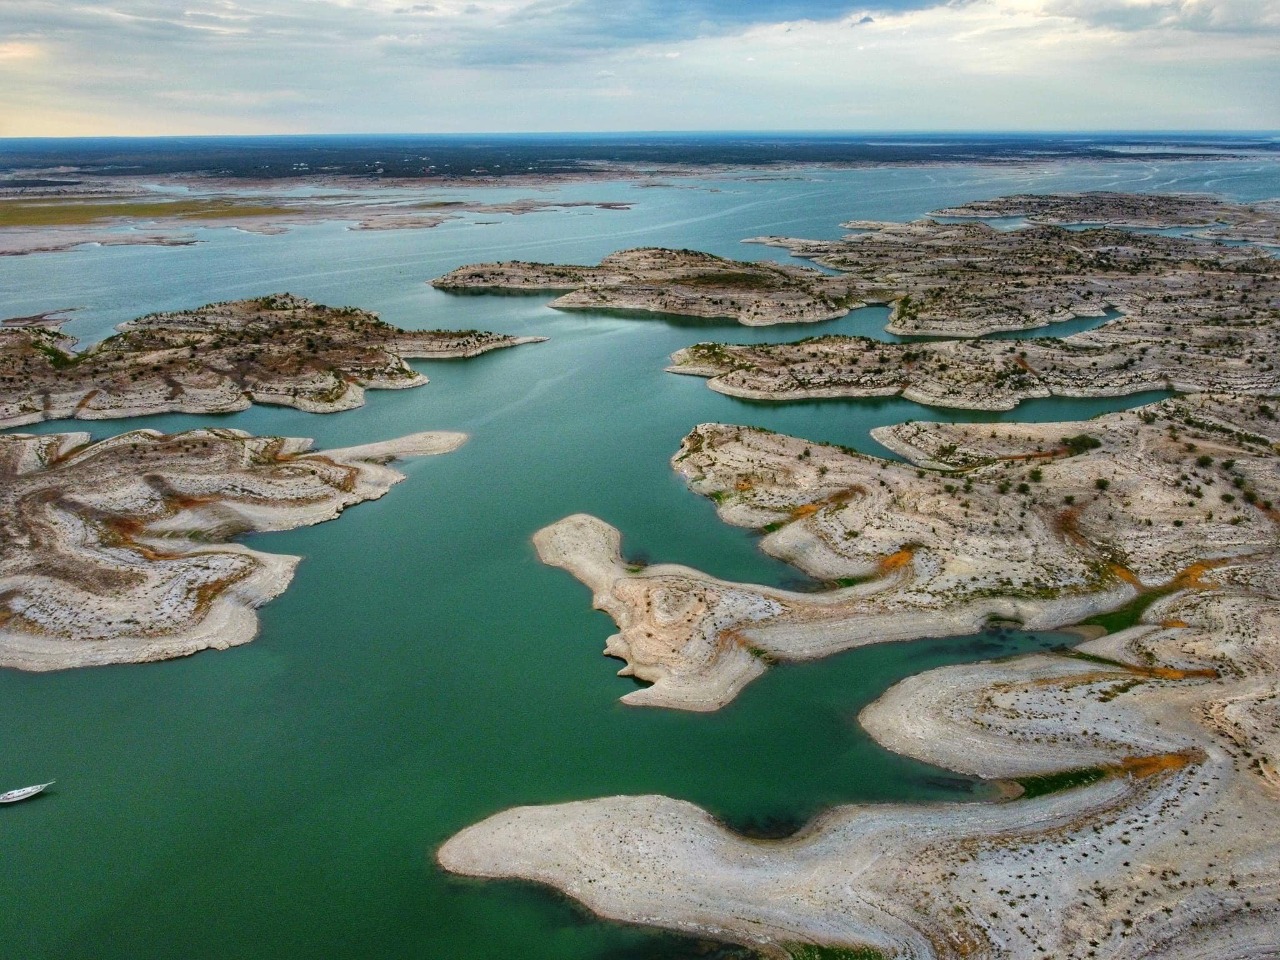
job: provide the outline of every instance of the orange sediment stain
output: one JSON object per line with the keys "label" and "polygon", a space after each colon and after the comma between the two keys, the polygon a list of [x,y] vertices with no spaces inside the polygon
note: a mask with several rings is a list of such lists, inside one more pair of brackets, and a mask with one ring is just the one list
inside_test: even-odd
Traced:
{"label": "orange sediment stain", "polygon": [[1153,668],[1135,668],[1135,672],[1139,672],[1157,679],[1173,680],[1200,679],[1215,679],[1219,677],[1218,671],[1208,668],[1186,670],[1175,668],[1151,667]]}
{"label": "orange sediment stain", "polygon": [[1137,588],[1141,591],[1146,589],[1139,578],[1130,570],[1126,567],[1118,563],[1112,563],[1107,566],[1108,572],[1117,578]]}
{"label": "orange sediment stain", "polygon": [[910,565],[914,556],[914,547],[905,547],[878,560],[878,568],[881,574],[888,574],[902,569]]}
{"label": "orange sediment stain", "polygon": [[1124,758],[1119,764],[1107,766],[1110,772],[1119,775],[1125,775],[1143,779],[1162,773],[1178,771],[1203,757],[1197,752],[1179,752],[1146,756],[1132,756]]}
{"label": "orange sediment stain", "polygon": [[1077,523],[1081,507],[1073,506],[1059,511],[1054,517],[1054,525],[1056,530],[1065,538],[1074,543],[1081,545],[1088,543],[1079,532]]}
{"label": "orange sediment stain", "polygon": [[1226,558],[1215,560],[1203,561],[1192,564],[1179,573],[1171,582],[1171,586],[1177,589],[1216,589],[1216,585],[1204,583],[1202,577],[1208,572],[1229,562]]}

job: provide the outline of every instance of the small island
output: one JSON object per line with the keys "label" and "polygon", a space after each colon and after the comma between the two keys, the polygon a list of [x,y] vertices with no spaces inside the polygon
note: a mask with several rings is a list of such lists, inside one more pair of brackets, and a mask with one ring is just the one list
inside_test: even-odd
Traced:
{"label": "small island", "polygon": [[0,326],[0,428],[58,419],[104,419],[166,412],[223,413],[247,409],[253,403],[284,405],[319,414],[361,407],[365,389],[399,389],[422,386],[428,379],[408,366],[407,359],[464,358],[545,338],[520,338],[477,331],[405,331],[387,324],[371,312],[352,307],[327,307],[287,293],[254,299],[212,304],[189,311],[152,314],[122,325],[119,333],[81,352],[74,352],[75,340],[49,325]]}
{"label": "small island", "polygon": [[420,433],[392,441],[324,452],[309,452],[310,440],[251,436],[238,430],[202,429],[170,436],[142,429],[92,443],[87,433],[0,436],[0,667],[40,671],[95,665],[159,660],[246,643],[257,634],[255,609],[284,591],[301,557],[268,554],[230,541],[247,533],[285,530],[333,519],[349,506],[380,497],[404,477],[386,464],[399,457],[448,453],[467,439],[456,433]]}
{"label": "small island", "polygon": [[433,281],[435,288],[455,292],[560,292],[550,306],[564,310],[601,310],[731,319],[748,326],[821,321],[845,315],[850,309],[864,304],[841,278],[828,276],[816,270],[767,262],[735,261],[687,249],[639,248],[611,254],[594,267],[513,261],[465,266]]}

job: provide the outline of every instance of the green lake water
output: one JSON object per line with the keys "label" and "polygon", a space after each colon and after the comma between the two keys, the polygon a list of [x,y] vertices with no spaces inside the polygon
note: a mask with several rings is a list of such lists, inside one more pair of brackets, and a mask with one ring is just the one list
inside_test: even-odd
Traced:
{"label": "green lake water", "polygon": [[[760,553],[755,535],[720,523],[710,503],[688,491],[667,463],[685,432],[703,420],[747,423],[882,454],[867,431],[903,419],[1076,420],[1158,398],[1034,401],[1007,415],[929,409],[900,399],[751,404],[709,392],[703,380],[662,373],[669,353],[699,340],[780,341],[823,332],[869,332],[884,323],[882,307],[822,325],[746,329],[732,324],[556,313],[542,297],[446,296],[423,282],[464,262],[514,257],[589,262],[622,247],[663,243],[741,257],[787,259],[778,250],[738,242],[756,234],[838,237],[842,218],[912,218],[944,205],[1032,189],[1195,189],[1209,181],[1243,199],[1279,193],[1273,168],[1226,161],[1216,164],[1128,164],[796,172],[795,179],[706,178],[655,189],[608,183],[569,185],[542,196],[634,202],[632,211],[571,210],[514,217],[477,217],[425,231],[352,231],[327,223],[272,237],[208,229],[193,248],[110,247],[0,261],[0,315],[80,306],[68,329],[90,340],[143,312],[287,290],[329,303],[362,305],[405,327],[476,327],[553,339],[469,361],[417,363],[432,382],[417,391],[371,392],[365,408],[326,417],[267,407],[223,417],[161,416],[129,421],[41,424],[38,431],[87,430],[99,437],[142,426],[171,430],[214,424],[344,446],[427,429],[466,430],[472,440],[455,454],[402,463],[408,478],[385,497],[317,527],[249,538],[253,547],[305,557],[288,592],[262,610],[262,635],[246,647],[169,662],[46,674],[0,673],[0,790],[57,777],[47,796],[0,811],[0,954],[31,959],[441,958],[593,960],[688,956],[689,944],[653,931],[603,923],[536,887],[452,879],[434,867],[433,852],[451,833],[511,805],[655,792],[691,800],[747,832],[781,833],[840,802],[982,800],[984,786],[881,750],[857,726],[856,712],[898,679],[935,666],[1057,645],[1062,635],[993,634],[865,648],[818,663],[775,668],[726,709],[710,715],[626,708],[616,699],[634,687],[600,651],[613,626],[572,577],[538,563],[529,541],[533,531],[572,512],[590,512],[621,528],[628,556],[684,563],[730,579],[813,588],[798,572]],[[484,199],[527,197],[528,191],[492,190]]]}

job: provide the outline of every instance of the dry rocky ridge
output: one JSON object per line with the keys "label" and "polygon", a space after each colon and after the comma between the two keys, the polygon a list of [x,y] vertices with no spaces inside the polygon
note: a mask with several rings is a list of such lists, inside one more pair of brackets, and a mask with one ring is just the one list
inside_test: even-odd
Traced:
{"label": "dry rocky ridge", "polygon": [[558,309],[619,310],[711,318],[729,318],[750,326],[795,322],[812,322],[840,317],[863,302],[849,295],[848,286],[841,280],[810,269],[772,263],[735,261],[691,250],[640,248],[610,254],[597,267],[512,261],[465,266],[433,281],[435,288],[457,292],[561,292],[550,305]]}
{"label": "dry rocky ridge", "polygon": [[339,412],[363,405],[365,388],[396,389],[420,386],[428,381],[405,362],[409,358],[463,358],[543,338],[518,338],[477,331],[404,331],[384,323],[375,314],[352,307],[327,307],[286,293],[257,299],[212,304],[190,311],[152,314],[122,325],[118,334],[77,353],[74,340],[55,329],[33,326],[0,328],[0,428],[64,418],[103,419],[164,412],[221,413],[242,410],[254,403],[286,405],[310,412]]}
{"label": "dry rocky ridge", "polygon": [[249,642],[257,632],[256,608],[284,591],[300,558],[260,552],[229,541],[246,533],[289,529],[330,520],[351,505],[380,497],[404,477],[385,464],[398,457],[447,453],[466,441],[461,433],[425,433],[359,447],[309,453],[310,440],[251,436],[235,429],[201,429],[171,436],[143,429],[93,443],[85,433],[0,436],[0,666],[31,671],[163,659]]}
{"label": "dry rocky ridge", "polygon": [[887,747],[950,769],[1018,785],[1027,799],[999,804],[851,806],[832,809],[788,840],[764,842],[737,836],[692,804],[661,797],[619,797],[503,812],[454,836],[438,853],[446,869],[474,875],[520,877],[554,885],[604,916],[679,929],[759,947],[768,956],[802,955],[804,943],[836,944],[910,957],[1264,957],[1280,938],[1280,514],[1280,423],[1264,400],[1223,394],[1186,397],[1077,424],[905,424],[877,430],[877,439],[913,462],[895,463],[744,427],[707,424],[690,433],[673,463],[696,490],[714,498],[725,520],[766,530],[763,548],[834,584],[828,593],[796,594],[722,582],[682,568],[629,569],[617,562],[617,533],[591,518],[574,517],[538,534],[539,553],[583,579],[623,629],[609,647],[654,682],[650,701],[675,706],[726,700],[772,660],[822,656],[857,644],[967,630],[991,615],[1045,628],[1112,609],[1114,632],[1064,653],[937,669],[897,684],[861,713],[862,725]]}

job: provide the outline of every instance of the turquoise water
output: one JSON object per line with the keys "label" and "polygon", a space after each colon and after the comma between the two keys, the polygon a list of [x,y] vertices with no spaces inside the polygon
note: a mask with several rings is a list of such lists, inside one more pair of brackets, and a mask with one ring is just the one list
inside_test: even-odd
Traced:
{"label": "turquoise water", "polygon": [[781,833],[834,802],[981,798],[981,786],[880,750],[856,725],[857,710],[898,678],[938,665],[1053,645],[1061,636],[1005,634],[872,647],[814,664],[777,668],[716,715],[625,709],[616,698],[634,688],[599,651],[614,627],[570,576],[538,564],[528,539],[536,529],[576,510],[594,513],[622,529],[629,556],[689,564],[729,579],[817,587],[759,551],[753,534],[724,525],[672,472],[667,461],[696,422],[737,421],[880,452],[867,431],[901,419],[1077,419],[1151,399],[1034,401],[1010,415],[931,410],[899,399],[752,405],[710,392],[701,380],[661,372],[670,352],[702,339],[781,340],[827,331],[855,332],[884,318],[872,310],[821,326],[749,329],[723,324],[555,313],[539,297],[448,297],[423,282],[463,262],[516,256],[589,261],[622,246],[665,243],[747,258],[779,254],[738,240],[759,233],[839,236],[838,219],[918,216],[937,206],[1018,190],[1195,184],[1229,175],[1242,198],[1280,192],[1270,169],[1135,164],[1024,169],[825,170],[794,181],[707,180],[642,191],[626,184],[577,184],[555,194],[577,199],[634,199],[633,211],[566,210],[416,231],[352,232],[328,223],[273,237],[205,230],[207,242],[190,248],[92,248],[70,254],[0,259],[0,313],[10,316],[80,305],[73,328],[88,339],[139,313],[279,290],[375,309],[408,327],[471,326],[553,339],[465,362],[417,363],[433,382],[417,391],[371,393],[366,408],[328,417],[266,407],[224,417],[177,416],[40,426],[109,435],[138,425],[170,430],[210,424],[317,438],[319,446],[348,445],[424,429],[462,429],[473,439],[455,454],[406,462],[407,480],[384,498],[315,528],[249,538],[254,547],[304,556],[291,589],[262,610],[262,636],[247,647],[165,663],[48,674],[0,673],[6,722],[0,736],[0,787],[59,778],[48,796],[0,811],[0,938],[4,954],[34,958],[576,958],[683,956],[687,946],[661,934],[597,922],[539,889],[448,878],[433,867],[432,851],[453,832],[507,806],[655,791],[695,801],[743,830]]}

